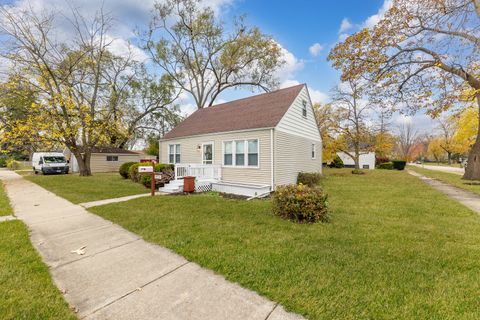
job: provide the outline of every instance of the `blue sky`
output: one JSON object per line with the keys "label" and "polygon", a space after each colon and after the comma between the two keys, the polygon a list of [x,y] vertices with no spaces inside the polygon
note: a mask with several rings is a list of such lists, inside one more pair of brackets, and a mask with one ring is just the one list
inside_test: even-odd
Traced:
{"label": "blue sky", "polygon": [[[333,69],[326,58],[331,48],[347,35],[367,26],[371,27],[376,23],[392,0],[345,0],[341,1],[313,0],[298,0],[294,1],[278,0],[202,0],[208,5],[213,7],[219,17],[228,23],[236,16],[246,14],[247,24],[259,26],[262,31],[272,36],[282,47],[287,65],[277,73],[283,88],[298,83],[308,83],[313,102],[327,102],[330,89],[339,83],[339,73]],[[112,37],[119,40],[115,43],[115,49],[122,53],[128,40],[136,44],[133,28],[148,24],[154,0],[0,0],[0,4],[6,4],[18,7],[30,6],[36,9],[53,8],[61,12],[70,12],[69,4],[75,7],[86,16],[93,15],[102,5],[116,17],[118,25],[112,31]],[[231,90],[221,95],[219,102],[227,101],[253,94],[246,90]],[[413,120],[417,126],[427,129],[432,127],[432,121],[424,115],[416,115]],[[195,110],[191,101],[186,97],[181,102],[183,111],[188,114]],[[393,123],[400,121],[403,117],[396,114]]]}

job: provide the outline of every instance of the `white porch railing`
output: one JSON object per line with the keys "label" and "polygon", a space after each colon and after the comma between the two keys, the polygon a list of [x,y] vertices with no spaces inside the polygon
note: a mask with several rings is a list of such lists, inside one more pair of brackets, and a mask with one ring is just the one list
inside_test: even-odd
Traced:
{"label": "white porch railing", "polygon": [[175,164],[175,179],[177,180],[181,179],[186,176],[194,176],[199,179],[210,179],[221,180],[221,165],[214,165],[192,164]]}

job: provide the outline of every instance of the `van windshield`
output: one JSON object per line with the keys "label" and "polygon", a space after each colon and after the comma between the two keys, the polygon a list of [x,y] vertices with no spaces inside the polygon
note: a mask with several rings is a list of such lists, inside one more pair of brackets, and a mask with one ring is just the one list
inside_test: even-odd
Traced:
{"label": "van windshield", "polygon": [[64,157],[58,156],[46,156],[44,157],[43,158],[45,163],[65,163],[66,161]]}

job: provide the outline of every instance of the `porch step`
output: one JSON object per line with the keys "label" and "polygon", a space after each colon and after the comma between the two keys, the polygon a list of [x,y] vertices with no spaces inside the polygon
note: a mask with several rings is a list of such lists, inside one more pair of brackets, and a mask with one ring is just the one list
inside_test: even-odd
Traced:
{"label": "porch step", "polygon": [[169,193],[174,193],[181,192],[183,189],[183,180],[175,180],[171,181],[167,184],[164,185],[164,187],[159,188],[159,191]]}

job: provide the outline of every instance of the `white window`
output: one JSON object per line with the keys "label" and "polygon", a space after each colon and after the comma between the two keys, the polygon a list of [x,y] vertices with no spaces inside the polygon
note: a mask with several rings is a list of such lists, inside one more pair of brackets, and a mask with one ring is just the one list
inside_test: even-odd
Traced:
{"label": "white window", "polygon": [[307,101],[303,100],[302,103],[303,107],[302,105],[302,111],[303,117],[305,117],[306,119],[307,115]]}
{"label": "white window", "polygon": [[174,164],[180,163],[181,161],[180,144],[170,144],[169,147],[169,163]]}
{"label": "white window", "polygon": [[227,141],[229,142],[224,142],[224,149],[223,162],[225,166],[231,166],[233,163],[233,142],[231,141]]}
{"label": "white window", "polygon": [[317,145],[313,144],[311,146],[311,157],[312,159],[316,159],[316,146]]}
{"label": "white window", "polygon": [[213,143],[204,143],[202,146],[202,158],[203,164],[213,164]]}
{"label": "white window", "polygon": [[249,167],[258,167],[259,163],[259,146],[258,139],[252,139],[250,140],[243,140],[225,141],[223,144],[223,165],[226,166]]}
{"label": "white window", "polygon": [[248,140],[248,166],[258,166],[258,140]]}
{"label": "white window", "polygon": [[235,141],[235,165],[238,166],[244,166],[245,164],[245,141],[243,140],[238,140],[240,141]]}

